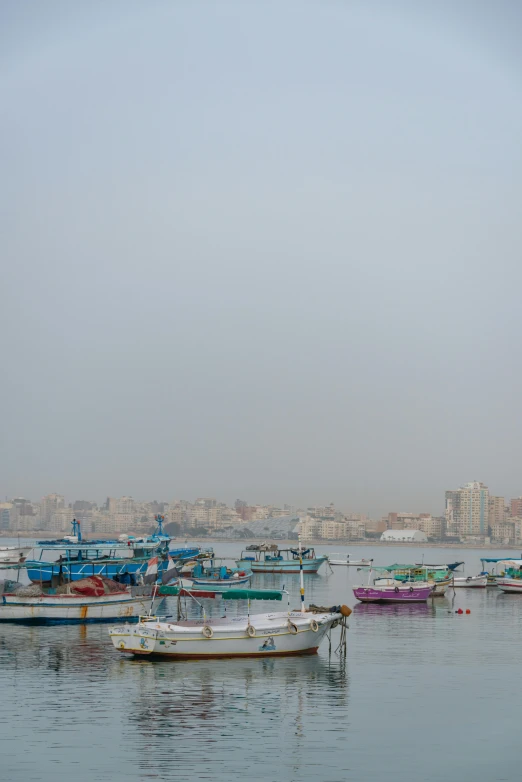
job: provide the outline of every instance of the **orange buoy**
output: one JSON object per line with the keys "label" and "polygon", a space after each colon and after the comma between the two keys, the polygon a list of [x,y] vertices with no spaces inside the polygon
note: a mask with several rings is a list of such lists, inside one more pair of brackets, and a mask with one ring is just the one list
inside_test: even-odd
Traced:
{"label": "orange buoy", "polygon": [[466,614],[470,614],[471,613],[470,609],[466,609]]}
{"label": "orange buoy", "polygon": [[344,605],[342,605],[340,609],[340,613],[345,617],[349,617],[351,615],[352,611],[348,606]]}

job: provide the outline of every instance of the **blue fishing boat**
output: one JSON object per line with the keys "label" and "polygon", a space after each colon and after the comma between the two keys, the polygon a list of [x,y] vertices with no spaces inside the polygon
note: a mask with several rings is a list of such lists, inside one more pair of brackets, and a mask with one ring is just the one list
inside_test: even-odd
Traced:
{"label": "blue fishing boat", "polygon": [[208,561],[201,560],[190,564],[181,570],[184,581],[191,583],[196,588],[218,592],[243,584],[247,584],[252,577],[252,573],[250,569],[231,568],[224,564],[225,560],[221,558],[217,559],[212,556]]}
{"label": "blue fishing boat", "polygon": [[302,560],[302,573],[317,573],[322,564],[328,560],[327,555],[316,555],[313,548],[308,548],[301,553],[301,560],[297,549],[283,549],[274,544],[262,544],[258,546],[251,546],[245,551],[241,553],[241,558],[235,562],[239,569],[250,570],[254,573],[290,573],[299,574]]}
{"label": "blue fishing boat", "polygon": [[[80,523],[73,519],[73,534],[58,540],[39,541],[36,547],[40,547],[40,558],[33,560],[28,559],[24,562],[30,582],[51,585],[65,581],[74,581],[94,575],[98,575],[128,583],[136,582],[145,574],[151,557],[158,557],[157,570],[160,575],[167,566],[168,556],[179,563],[198,556],[202,550],[198,547],[186,547],[168,551],[170,538],[163,530],[163,516],[156,516],[157,528],[152,535],[142,538],[123,536],[121,540],[104,539],[84,541],[82,537]],[[43,559],[46,552],[53,552],[56,556],[52,559]]]}

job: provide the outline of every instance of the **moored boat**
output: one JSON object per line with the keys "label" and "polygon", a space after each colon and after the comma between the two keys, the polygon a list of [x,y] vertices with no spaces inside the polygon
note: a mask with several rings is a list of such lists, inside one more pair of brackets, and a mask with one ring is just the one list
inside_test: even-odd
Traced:
{"label": "moored boat", "polygon": [[522,559],[490,558],[481,558],[482,571],[481,575],[487,576],[487,587],[497,587],[499,578],[516,578],[520,576],[522,569]]}
{"label": "moored boat", "polygon": [[522,579],[514,577],[498,577],[496,583],[496,584],[500,590],[506,593],[515,593],[522,594]]}
{"label": "moored boat", "polygon": [[[146,573],[151,557],[158,556],[158,572],[166,567],[169,556],[180,562],[187,558],[197,556],[200,551],[200,547],[188,547],[175,550],[169,554],[168,549],[170,537],[163,532],[163,516],[156,516],[157,528],[153,535],[143,538],[134,538],[130,536],[122,536],[123,540],[83,540],[79,523],[73,519],[73,535],[58,540],[40,541],[37,545],[41,550],[39,559],[25,561],[28,577],[33,583],[52,586],[65,581],[73,581],[96,575],[112,579],[127,577],[134,582]],[[51,560],[42,559],[45,552],[52,552],[55,558]]]}
{"label": "moored boat", "polygon": [[325,554],[316,556],[313,548],[308,548],[301,553],[302,561],[300,565],[299,550],[290,548],[286,549],[279,548],[276,544],[262,544],[254,550],[251,545],[247,551],[241,553],[241,558],[235,562],[239,569],[250,570],[254,573],[272,573],[297,574],[301,571],[308,574],[317,573],[322,564],[329,559]]}
{"label": "moored boat", "polygon": [[156,609],[164,598],[153,596],[151,588],[127,589],[108,579],[95,576],[68,585],[60,590],[43,590],[34,585],[30,587],[23,587],[11,592],[4,592],[1,597],[0,608],[0,622],[13,622],[34,624],[57,623],[81,623],[111,621],[119,618],[128,621],[137,619],[151,609]]}
{"label": "moored boat", "polygon": [[397,603],[405,602],[409,603],[426,602],[430,596],[434,587],[424,582],[410,583],[401,582],[391,578],[378,578],[373,583],[365,586],[354,587],[353,590],[356,599],[362,602]]}
{"label": "moored boat", "polygon": [[[202,658],[224,658],[279,656],[316,653],[321,642],[330,630],[345,619],[352,612],[345,606],[338,606],[322,612],[308,611],[286,611],[257,614],[248,614],[232,618],[181,620],[174,621],[167,617],[145,617],[136,625],[125,624],[110,628],[109,634],[115,648],[122,652],[138,655],[151,655],[179,659]],[[236,590],[242,594],[224,593],[222,599],[256,599],[255,592],[248,590]]]}
{"label": "moored boat", "polygon": [[17,564],[24,561],[28,553],[32,550],[32,546],[0,546],[0,570],[4,564]]}
{"label": "moored boat", "polygon": [[487,587],[488,583],[487,575],[476,575],[478,576],[473,576],[454,578],[452,582],[454,588],[483,588]]}
{"label": "moored boat", "polygon": [[344,566],[348,567],[353,566],[366,566],[370,565],[373,559],[352,559],[349,554],[333,553],[328,555],[327,559],[329,564],[333,566]]}
{"label": "moored boat", "polygon": [[426,584],[432,587],[430,597],[442,597],[452,582],[453,575],[446,565],[435,566],[404,564],[400,564],[396,563],[389,566],[379,567],[372,567],[373,570],[410,586],[413,585]]}

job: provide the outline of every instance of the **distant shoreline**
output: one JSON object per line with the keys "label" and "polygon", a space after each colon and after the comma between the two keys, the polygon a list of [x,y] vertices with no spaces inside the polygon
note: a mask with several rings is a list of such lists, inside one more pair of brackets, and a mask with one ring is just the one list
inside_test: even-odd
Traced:
{"label": "distant shoreline", "polygon": [[[318,539],[311,541],[302,541],[302,546],[328,546],[332,548],[336,546],[349,547],[370,547],[374,546],[424,548],[487,549],[504,550],[515,550],[519,547],[522,552],[522,546],[493,543],[486,544],[462,542],[420,542],[365,540],[329,540]],[[247,539],[210,537],[206,538],[192,538],[188,535],[171,539],[179,544],[187,541],[202,544],[242,544],[243,548],[249,545],[265,542],[274,542],[281,546],[292,547],[298,546],[296,540],[279,540],[274,541],[270,538],[251,538]],[[36,538],[40,540],[56,539],[59,533],[52,533],[48,531],[25,531],[18,533],[2,530],[0,534],[0,538],[19,539]],[[97,539],[96,535],[84,535],[85,542]]]}

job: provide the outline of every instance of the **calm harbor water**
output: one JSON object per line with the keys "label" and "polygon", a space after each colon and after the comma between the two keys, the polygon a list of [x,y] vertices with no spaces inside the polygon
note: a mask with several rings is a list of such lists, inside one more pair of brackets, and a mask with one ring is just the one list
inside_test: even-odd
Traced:
{"label": "calm harbor water", "polygon": [[[356,605],[349,621],[347,662],[342,662],[326,642],[316,657],[206,662],[171,662],[121,657],[109,641],[105,625],[38,627],[0,625],[0,691],[2,698],[1,779],[10,782],[157,780],[215,780],[246,779],[278,781],[353,782],[457,779],[490,782],[513,779],[519,770],[518,678],[521,670],[518,643],[522,626],[522,597],[489,590],[460,590],[426,605],[392,606]],[[405,561],[449,562],[464,558],[467,574],[477,574],[484,551],[359,546],[350,550],[354,557],[372,556],[377,564]],[[326,605],[342,602],[355,606],[351,587],[366,578],[354,568],[335,568],[333,574],[324,565],[319,575],[306,577],[306,601]],[[298,578],[289,575],[255,576],[254,586],[286,586],[292,594],[291,607],[298,606]],[[239,545],[215,544],[216,553],[224,556],[239,553]],[[223,612],[222,601],[205,601],[213,612]],[[471,615],[455,615],[457,607],[471,608]],[[275,609],[272,604],[257,604],[255,610]],[[348,550],[337,546],[317,550]]]}

